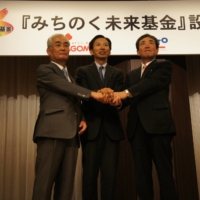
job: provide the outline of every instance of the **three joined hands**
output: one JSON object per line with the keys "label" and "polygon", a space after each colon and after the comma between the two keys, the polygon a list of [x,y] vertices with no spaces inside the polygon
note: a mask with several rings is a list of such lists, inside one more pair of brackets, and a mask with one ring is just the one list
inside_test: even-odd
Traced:
{"label": "three joined hands", "polygon": [[113,92],[115,91],[109,88],[103,88],[97,91],[98,92],[93,92],[91,93],[91,97],[103,103],[112,105],[113,106],[120,106],[121,104],[121,99],[123,99],[122,93],[125,93],[123,92]]}

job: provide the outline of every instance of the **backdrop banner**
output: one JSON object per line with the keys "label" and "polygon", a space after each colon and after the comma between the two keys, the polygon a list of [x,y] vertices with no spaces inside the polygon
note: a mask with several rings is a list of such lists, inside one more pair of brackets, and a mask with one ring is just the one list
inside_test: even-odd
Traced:
{"label": "backdrop banner", "polygon": [[101,1],[0,1],[0,56],[7,55],[46,55],[46,42],[49,36],[56,33],[63,33],[70,41],[70,55],[89,55],[89,50],[88,43],[96,34],[101,34],[111,39],[112,43],[112,55],[136,55],[136,50],[135,43],[138,37],[146,33],[152,34],[158,38],[159,42],[159,55],[171,55],[200,54],[200,1],[107,1],[109,2]]}

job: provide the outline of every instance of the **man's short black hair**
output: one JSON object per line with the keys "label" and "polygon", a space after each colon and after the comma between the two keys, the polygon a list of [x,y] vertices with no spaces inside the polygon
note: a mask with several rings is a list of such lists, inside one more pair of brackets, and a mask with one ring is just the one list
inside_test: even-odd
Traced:
{"label": "man's short black hair", "polygon": [[155,42],[157,50],[159,46],[159,42],[158,39],[154,36],[149,34],[145,34],[141,36],[137,39],[136,44],[136,49],[139,50],[139,44],[140,40],[142,40],[144,38],[149,37],[153,39]]}
{"label": "man's short black hair", "polygon": [[89,43],[89,50],[93,50],[94,41],[99,38],[104,38],[108,41],[110,50],[111,50],[111,48],[112,44],[110,39],[102,35],[96,35]]}

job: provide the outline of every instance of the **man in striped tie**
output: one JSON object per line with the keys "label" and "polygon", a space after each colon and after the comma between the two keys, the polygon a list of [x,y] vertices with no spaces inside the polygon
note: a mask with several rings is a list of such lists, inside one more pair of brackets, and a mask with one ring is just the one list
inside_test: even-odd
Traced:
{"label": "man in striped tie", "polygon": [[[87,129],[85,118],[81,110],[81,103],[80,99],[84,100],[88,100],[91,98],[95,99],[99,101],[103,100],[103,95],[85,88],[76,85],[74,80],[67,72],[66,62],[69,57],[69,48],[70,44],[65,35],[60,34],[56,34],[49,37],[47,41],[47,52],[50,58],[51,63],[40,65],[37,70],[37,86],[40,97],[40,109],[35,126],[33,139],[37,146],[37,153],[35,170],[36,174],[34,185],[32,200],[51,200],[52,190],[54,187],[54,200],[72,199],[76,165],[79,143],[79,134],[81,134]],[[66,75],[65,77],[63,70],[64,68]]]}
{"label": "man in striped tie", "polygon": [[[88,101],[82,101],[82,106],[86,119],[88,127],[85,133],[81,135],[82,148],[83,152],[83,200],[94,200],[98,199],[97,188],[97,182],[99,171],[101,175],[101,200],[116,200],[116,179],[119,156],[119,140],[125,139],[117,109],[113,106],[116,106],[108,99],[108,105],[92,99]],[[86,66],[78,67],[76,75],[76,80],[77,84],[93,91],[99,91],[103,88],[110,88],[116,91],[121,91],[122,89],[124,77],[122,70],[113,67],[107,63],[108,58],[111,52],[111,40],[102,35],[97,35],[90,41],[89,45],[90,53],[94,58],[94,62]]]}

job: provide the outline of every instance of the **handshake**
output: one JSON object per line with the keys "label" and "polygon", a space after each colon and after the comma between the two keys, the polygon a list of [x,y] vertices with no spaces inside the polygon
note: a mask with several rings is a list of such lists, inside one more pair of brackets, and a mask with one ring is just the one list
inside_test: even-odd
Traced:
{"label": "handshake", "polygon": [[91,97],[103,103],[112,105],[113,106],[120,106],[121,104],[121,99],[123,99],[127,98],[127,93],[125,91],[119,92],[113,92],[115,91],[109,88],[103,88],[101,89],[96,92],[91,92]]}

